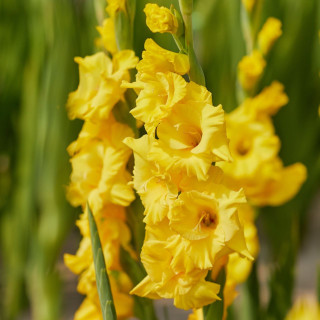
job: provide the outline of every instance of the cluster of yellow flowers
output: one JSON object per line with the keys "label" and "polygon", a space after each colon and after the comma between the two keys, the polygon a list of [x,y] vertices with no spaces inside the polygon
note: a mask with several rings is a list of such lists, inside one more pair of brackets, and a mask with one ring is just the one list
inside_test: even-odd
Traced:
{"label": "cluster of yellow flowers", "polygon": [[[184,77],[189,71],[189,59],[186,55],[165,50],[150,39],[146,39],[142,60],[137,65],[136,82],[123,84],[127,87],[134,88],[138,95],[136,106],[131,112],[134,117],[144,123],[147,134],[138,139],[126,138],[125,143],[134,151],[135,163],[133,184],[145,208],[146,235],[141,254],[141,259],[148,274],[131,292],[138,295],[151,298],[173,298],[176,306],[183,309],[200,308],[217,300],[220,286],[206,278],[209,271],[216,275],[226,257],[235,253],[252,260],[252,256],[247,249],[243,225],[239,212],[247,210],[246,200],[242,188],[228,188],[224,182],[223,170],[213,164],[231,160],[225,126],[224,113],[221,105],[213,107],[210,91],[192,81],[187,82]],[[147,10],[147,21],[151,21],[156,7]]]}
{"label": "cluster of yellow flowers", "polygon": [[275,81],[269,86],[265,88],[258,94],[254,95],[259,80],[263,74],[266,63],[264,58],[269,52],[275,42],[282,35],[281,23],[278,19],[270,17],[265,23],[257,37],[258,47],[240,61],[238,67],[239,82],[247,97],[242,104],[226,117],[227,129],[231,152],[234,159],[233,163],[225,163],[219,164],[226,174],[229,183],[238,185],[244,188],[247,199],[256,206],[263,206],[267,205],[278,206],[290,200],[298,191],[306,178],[306,167],[299,162],[285,168],[278,154],[280,147],[280,140],[275,133],[271,117],[282,107],[288,103],[288,98],[281,83]]}
{"label": "cluster of yellow flowers", "polygon": [[112,57],[102,51],[87,57],[74,59],[79,65],[80,81],[77,90],[69,95],[67,106],[70,119],[78,118],[85,121],[77,140],[68,147],[68,151],[71,157],[72,171],[70,184],[67,189],[67,197],[72,206],[81,206],[84,212],[77,223],[83,237],[76,255],[65,254],[65,263],[73,272],[80,275],[78,286],[78,291],[87,296],[74,316],[76,320],[102,319],[100,304],[96,284],[88,220],[86,209],[87,201],[93,211],[99,233],[108,271],[117,314],[120,320],[132,315],[133,305],[132,297],[128,294],[132,287],[131,279],[122,271],[119,259],[120,246],[130,251],[131,234],[126,222],[126,214],[125,209],[135,198],[132,187],[127,184],[132,178],[126,167],[132,151],[122,141],[127,137],[133,137],[133,131],[125,124],[117,122],[113,114],[118,102],[124,101],[125,88],[121,87],[122,81],[130,81],[129,69],[135,68],[138,60],[133,51],[127,50],[117,51],[113,29],[113,12],[119,9],[110,1],[107,10],[111,16],[105,20],[102,27],[98,29],[102,36],[102,42]]}
{"label": "cluster of yellow flowers", "polygon": [[[236,285],[246,280],[252,268],[252,260],[258,256],[259,247],[253,206],[279,205],[293,197],[306,177],[305,167],[298,163],[285,168],[278,155],[280,144],[270,117],[289,101],[281,83],[275,82],[254,96],[257,85],[266,65],[265,58],[276,40],[282,34],[280,21],[270,17],[258,35],[258,48],[239,62],[239,82],[247,97],[236,110],[225,116],[222,106],[213,106],[211,93],[203,86],[190,80],[190,55],[168,51],[147,38],[140,63],[132,50],[118,51],[115,36],[115,13],[125,9],[125,0],[109,0],[108,17],[98,29],[101,35],[100,42],[110,54],[100,52],[84,58],[76,58],[80,71],[79,88],[69,96],[68,105],[69,117],[85,120],[77,140],[69,146],[72,167],[71,182],[66,193],[73,206],[82,206],[84,212],[77,222],[83,237],[76,255],[65,255],[65,262],[73,272],[80,275],[78,290],[87,296],[74,319],[102,319],[95,279],[86,207],[87,201],[94,214],[101,240],[118,317],[125,318],[132,314],[132,300],[128,293],[150,298],[173,298],[175,306],[184,309],[196,309],[189,319],[202,319],[204,313],[198,309],[224,297],[224,319],[236,295]],[[121,268],[119,257],[120,245],[130,252],[131,235],[126,222],[125,209],[134,199],[133,185],[145,208],[146,233],[140,258],[148,275],[133,289],[131,281]],[[147,4],[145,11],[149,28],[154,32],[173,34],[176,41],[180,41],[177,32],[182,29],[180,18],[174,11],[154,4]],[[145,134],[137,140],[128,125],[116,121],[114,111],[125,99],[124,93],[129,87],[137,92],[136,106],[130,111],[136,121],[144,124]],[[223,292],[218,297],[220,285],[214,282],[223,267],[227,273]],[[126,165],[133,150],[134,156],[133,182]],[[132,67],[137,69],[136,80],[131,84],[129,71]],[[245,1],[247,10],[251,11],[256,1]]]}

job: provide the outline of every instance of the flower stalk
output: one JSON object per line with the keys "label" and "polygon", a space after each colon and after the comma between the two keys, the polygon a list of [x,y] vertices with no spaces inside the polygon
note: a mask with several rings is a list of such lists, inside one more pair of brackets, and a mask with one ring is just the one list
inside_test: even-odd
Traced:
{"label": "flower stalk", "polygon": [[190,67],[189,76],[191,80],[201,85],[205,86],[205,79],[203,71],[194,51],[193,34],[192,24],[192,20],[193,0],[179,0],[179,3],[184,23],[185,27],[185,43],[186,49],[188,53],[190,63]]}

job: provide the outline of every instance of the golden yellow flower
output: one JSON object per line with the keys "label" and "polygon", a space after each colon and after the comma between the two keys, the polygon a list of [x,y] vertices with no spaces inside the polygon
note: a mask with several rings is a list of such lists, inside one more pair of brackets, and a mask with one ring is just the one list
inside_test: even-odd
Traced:
{"label": "golden yellow flower", "polygon": [[305,296],[307,297],[301,297],[296,301],[294,305],[285,318],[285,320],[316,320],[320,319],[320,307],[313,297],[309,297]]}
{"label": "golden yellow flower", "polygon": [[125,89],[120,86],[123,80],[130,81],[129,69],[134,68],[139,60],[131,50],[124,50],[115,54],[112,60],[103,52],[99,52],[93,55],[82,58],[78,57],[74,60],[79,64],[80,80],[78,89],[70,94],[67,103],[69,118],[73,119],[77,118],[87,120],[97,121],[108,118],[111,110],[116,103],[120,100]]}
{"label": "golden yellow flower", "polygon": [[246,99],[242,105],[243,110],[248,116],[251,112],[253,118],[268,115],[268,116],[273,115],[277,113],[279,109],[288,103],[289,99],[284,91],[284,87],[281,83],[277,81],[273,81],[271,85],[265,88],[257,95],[255,97]]}
{"label": "golden yellow flower", "polygon": [[282,34],[282,28],[281,30],[282,25],[281,21],[275,18],[271,17],[269,17],[261,30],[258,35],[258,41],[259,47],[263,55],[267,55],[276,41]]}
{"label": "golden yellow flower", "polygon": [[230,151],[234,161],[230,163],[222,162],[216,164],[228,175],[237,180],[241,180],[239,186],[242,182],[245,188],[246,182],[249,179],[254,181],[259,173],[262,163],[274,159],[278,154],[280,147],[280,139],[274,134],[274,129],[270,120],[260,121],[254,121],[252,117],[248,116],[243,108],[239,107],[231,113],[226,115],[227,129],[228,138],[230,139]]}
{"label": "golden yellow flower", "polygon": [[[105,203],[110,202],[121,205],[126,206],[135,198],[132,189],[128,184],[131,179],[130,175],[126,170],[126,164],[131,153],[130,149],[121,141],[126,137],[134,135],[128,126],[118,123],[111,116],[108,120],[95,124],[88,122],[85,123],[77,141],[71,144],[69,151],[73,154],[76,151],[71,160],[72,168],[71,181],[67,191],[67,197],[69,201],[73,206],[77,206],[81,205],[85,207],[88,200],[94,213],[99,211]],[[91,137],[91,133],[97,133]]]}
{"label": "golden yellow flower", "polygon": [[146,15],[146,23],[150,30],[155,33],[157,32],[164,33],[168,32],[173,34],[177,32],[178,26],[178,22],[176,18],[168,8],[161,6],[160,8],[157,4],[151,3],[149,3],[145,6],[144,11]]}
{"label": "golden yellow flower", "polygon": [[149,155],[149,159],[157,163],[167,171],[178,172],[182,170],[189,176],[195,176],[201,180],[207,179],[207,174],[213,162],[222,160],[227,161],[231,160],[225,129],[224,112],[221,105],[217,107],[202,103],[198,105],[193,103],[185,104],[176,104],[172,110],[170,115],[159,124],[157,128],[157,139],[153,140]]}
{"label": "golden yellow flower", "polygon": [[161,298],[173,298],[175,307],[187,310],[191,308],[199,308],[212,302],[219,299],[217,295],[221,286],[214,283],[205,281],[207,270],[194,269],[188,273],[184,272],[177,272],[170,265],[171,261],[173,257],[171,252],[164,245],[163,241],[150,240],[144,243],[141,258],[149,275],[139,283],[130,293],[154,299]]}
{"label": "golden yellow flower", "polygon": [[135,188],[140,197],[145,209],[144,213],[146,216],[144,222],[148,224],[154,224],[163,220],[167,215],[170,203],[178,196],[178,188],[169,175],[164,172],[161,172],[157,166],[146,159],[150,148],[150,140],[147,135],[145,135],[139,139],[126,138],[124,142],[134,151],[135,162],[133,179]]}
{"label": "golden yellow flower", "polygon": [[102,26],[98,26],[97,29],[101,36],[102,43],[106,50],[112,54],[113,55],[118,51],[116,42],[115,33],[114,21],[110,18],[106,18],[103,22]]}
{"label": "golden yellow flower", "polygon": [[238,65],[238,75],[240,83],[245,90],[248,91],[252,90],[256,85],[263,73],[266,63],[263,57],[259,51],[254,50],[251,55],[245,56],[241,60]]}
{"label": "golden yellow flower", "polygon": [[248,12],[251,12],[257,1],[258,0],[242,0],[242,3]]}
{"label": "golden yellow flower", "polygon": [[182,75],[187,74],[190,68],[189,59],[187,55],[179,53],[177,53],[164,49],[158,45],[151,39],[147,39],[145,42],[145,50],[142,54],[142,60],[138,63],[137,68],[138,72],[137,79],[139,79],[139,75],[145,73],[154,76],[158,72],[173,72]]}
{"label": "golden yellow flower", "polygon": [[254,183],[244,186],[246,195],[254,205],[261,206],[269,205],[274,206],[278,206],[283,204],[293,198],[298,192],[306,179],[307,173],[306,167],[301,163],[296,163],[286,167],[284,167],[282,161],[278,158],[261,166],[257,180],[258,182],[255,186]]}
{"label": "golden yellow flower", "polygon": [[239,205],[246,202],[246,200],[242,191],[232,191],[220,184],[214,184],[210,183],[202,183],[203,190],[182,192],[172,205],[169,212],[170,227],[185,239],[185,254],[192,258],[195,266],[201,269],[205,269],[212,268],[216,261],[223,256],[235,252],[252,259],[251,256],[247,250],[243,232],[243,228],[240,223],[237,210]]}
{"label": "golden yellow flower", "polygon": [[170,114],[172,107],[184,98],[186,94],[187,88],[186,90],[187,85],[186,81],[179,75],[171,72],[167,73],[158,72],[157,74],[150,78],[147,74],[142,74],[138,81],[134,83],[129,83],[125,85],[128,87],[135,88],[139,95],[136,101],[136,107],[130,111],[135,118],[142,121],[146,124],[146,129],[149,134],[154,133],[156,127],[161,120]]}
{"label": "golden yellow flower", "polygon": [[[231,113],[226,116],[228,136],[230,140],[230,150],[234,160],[232,163],[220,162],[216,164],[222,168],[225,173],[225,183],[231,187],[243,187],[248,200],[254,204],[259,206],[268,205],[280,205],[292,198],[299,190],[306,177],[306,168],[300,163],[284,168],[278,154],[280,146],[280,142],[277,136],[275,135],[273,126],[269,118],[265,116],[259,120],[260,112],[246,112],[248,105],[243,105]],[[269,110],[266,106],[260,110]]]}

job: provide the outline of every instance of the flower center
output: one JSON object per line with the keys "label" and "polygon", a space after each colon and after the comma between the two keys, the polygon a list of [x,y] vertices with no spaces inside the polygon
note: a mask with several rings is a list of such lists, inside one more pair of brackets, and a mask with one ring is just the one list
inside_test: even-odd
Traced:
{"label": "flower center", "polygon": [[185,143],[186,149],[192,149],[196,147],[201,141],[202,137],[202,134],[200,128],[198,128],[192,125],[188,124],[178,124],[180,125],[176,126],[178,132],[183,140],[184,145]]}
{"label": "flower center", "polygon": [[213,213],[208,210],[202,210],[200,214],[200,221],[201,225],[205,226],[206,227],[215,228],[217,224],[217,218],[216,214]]}
{"label": "flower center", "polygon": [[236,151],[238,155],[243,156],[247,155],[251,148],[251,143],[248,139],[244,139],[244,140],[239,141],[236,147]]}

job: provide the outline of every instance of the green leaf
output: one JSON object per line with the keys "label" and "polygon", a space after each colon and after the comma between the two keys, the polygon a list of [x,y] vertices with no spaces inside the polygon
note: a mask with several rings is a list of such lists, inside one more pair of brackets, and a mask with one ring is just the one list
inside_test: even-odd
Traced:
{"label": "green leaf", "polygon": [[[217,278],[216,283],[220,284],[220,291],[219,296],[221,299],[220,301],[216,301],[211,304],[204,307],[203,306],[203,310],[204,320],[219,320],[223,319],[224,306],[223,295],[224,285],[225,287],[226,275],[225,268],[222,268]],[[211,278],[210,272],[209,274],[208,272],[207,280]]]}
{"label": "green leaf", "polygon": [[92,248],[95,270],[97,287],[103,318],[105,320],[116,320],[117,318],[112,295],[111,289],[104,258],[100,240],[96,224],[90,208],[88,204],[87,205],[88,216],[90,229]]}

